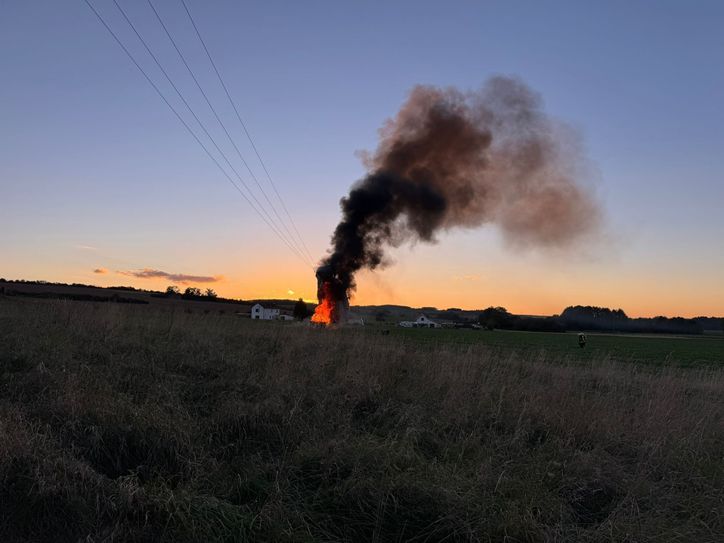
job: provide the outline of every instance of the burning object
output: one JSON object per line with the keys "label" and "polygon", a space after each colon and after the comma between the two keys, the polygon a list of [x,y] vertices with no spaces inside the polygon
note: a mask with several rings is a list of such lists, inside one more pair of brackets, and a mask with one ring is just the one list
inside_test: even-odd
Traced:
{"label": "burning object", "polygon": [[332,237],[332,248],[317,271],[319,305],[311,321],[328,324],[343,322],[348,310],[348,297],[355,288],[354,274],[363,268],[372,270],[387,263],[386,250],[408,241],[436,242],[438,232],[458,227],[471,228],[490,223],[497,225],[508,243],[520,247],[561,247],[571,244],[597,230],[600,218],[597,202],[576,179],[581,161],[576,142],[570,141],[569,133],[542,111],[540,98],[519,79],[494,76],[479,91],[465,93],[453,88],[415,87],[397,115],[383,126],[377,150],[364,158],[369,174],[352,186],[349,195],[341,199],[342,218]]}
{"label": "burning object", "polygon": [[348,288],[336,274],[334,269],[327,265],[322,265],[316,270],[317,284],[317,293],[319,304],[310,320],[315,323],[329,325],[342,323],[346,321],[349,312],[348,293]]}

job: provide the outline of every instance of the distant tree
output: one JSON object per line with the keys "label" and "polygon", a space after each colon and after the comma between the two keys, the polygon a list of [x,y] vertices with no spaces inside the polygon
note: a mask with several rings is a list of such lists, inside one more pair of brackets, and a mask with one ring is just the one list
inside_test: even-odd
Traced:
{"label": "distant tree", "polygon": [[302,320],[306,318],[309,314],[309,312],[306,304],[301,297],[295,304],[293,310],[293,315],[295,319]]}
{"label": "distant tree", "polygon": [[390,317],[391,315],[390,311],[389,311],[385,309],[380,309],[374,313],[375,319],[375,320],[379,322],[383,322],[387,321]]}
{"label": "distant tree", "polygon": [[514,318],[504,307],[489,307],[481,312],[479,316],[479,321],[480,325],[488,329],[503,328],[511,328]]}
{"label": "distant tree", "polygon": [[215,298],[217,297],[217,293],[212,289],[211,288],[207,288],[205,292],[206,297],[211,298]]}
{"label": "distant tree", "polygon": [[190,299],[197,298],[201,296],[201,292],[199,288],[193,287],[187,287],[184,292],[183,296]]}
{"label": "distant tree", "polygon": [[604,307],[590,306],[572,306],[564,309],[560,317],[567,327],[573,329],[577,328],[582,329],[616,331],[625,331],[630,323],[630,319],[622,309],[616,309],[612,310]]}
{"label": "distant tree", "polygon": [[170,296],[177,295],[181,292],[179,292],[179,288],[176,286],[168,286],[165,292],[167,296]]}
{"label": "distant tree", "polygon": [[658,316],[650,318],[629,318],[623,310],[619,309],[612,310],[604,307],[588,306],[573,306],[565,309],[559,319],[562,325],[569,329],[588,330],[596,330],[643,333],[654,333],[699,334],[703,333],[705,323],[700,319],[686,319],[679,317],[672,317]]}

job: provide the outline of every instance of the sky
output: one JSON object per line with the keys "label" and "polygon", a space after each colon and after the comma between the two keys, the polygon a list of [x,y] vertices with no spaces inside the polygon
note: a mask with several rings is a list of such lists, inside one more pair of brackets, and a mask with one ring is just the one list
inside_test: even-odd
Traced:
{"label": "sky", "polygon": [[[403,246],[390,251],[386,269],[361,273],[353,303],[475,308],[503,306],[519,314],[554,314],[573,304],[620,307],[632,316],[724,315],[724,107],[724,3],[714,1],[560,2],[338,2],[251,2],[186,0],[196,24],[315,263],[326,254],[331,234],[340,217],[339,201],[365,172],[358,153],[376,148],[379,128],[394,115],[415,84],[477,89],[492,75],[519,76],[541,96],[546,112],[580,134],[587,162],[579,180],[599,201],[606,222],[598,238],[571,251],[520,250],[507,246],[495,226],[442,233],[435,244]],[[227,180],[139,72],[83,0],[0,0],[0,277],[164,289],[168,285],[211,287],[220,295],[244,299],[277,297],[315,299],[314,268],[287,247]],[[180,0],[152,0],[258,180],[284,215],[195,34]],[[245,181],[255,187],[145,0],[117,0]],[[188,122],[194,123],[111,0],[90,1]]]}

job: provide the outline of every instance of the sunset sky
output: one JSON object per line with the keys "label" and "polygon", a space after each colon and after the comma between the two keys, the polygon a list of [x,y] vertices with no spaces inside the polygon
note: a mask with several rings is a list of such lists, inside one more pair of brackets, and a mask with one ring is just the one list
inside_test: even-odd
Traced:
{"label": "sunset sky", "polygon": [[[528,251],[507,247],[495,226],[442,233],[435,245],[403,246],[390,252],[391,264],[383,270],[361,273],[353,303],[475,308],[499,305],[521,314],[553,314],[574,303],[621,307],[631,316],[724,315],[724,2],[631,2],[249,2],[185,0],[314,259],[323,258],[339,216],[339,200],[365,172],[358,151],[375,149],[379,127],[394,115],[416,83],[474,89],[496,74],[518,76],[541,95],[546,111],[581,134],[588,162],[580,182],[596,195],[605,216],[603,231],[585,246],[564,252]],[[164,289],[168,285],[211,287],[224,297],[315,297],[314,271],[277,239],[193,140],[84,2],[4,0],[0,7],[0,277]],[[262,183],[265,177],[228,103],[179,0],[152,0]],[[236,158],[145,0],[118,0],[232,159]],[[111,0],[91,1],[162,89],[169,88]]]}

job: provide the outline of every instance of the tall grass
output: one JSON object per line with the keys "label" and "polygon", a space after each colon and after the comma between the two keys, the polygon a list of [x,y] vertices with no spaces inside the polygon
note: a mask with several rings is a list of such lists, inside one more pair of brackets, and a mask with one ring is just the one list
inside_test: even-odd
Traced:
{"label": "tall grass", "polygon": [[418,346],[401,338],[348,330],[332,330],[246,321],[231,316],[79,302],[18,301],[0,298],[0,541],[666,541],[724,541],[724,376],[720,370],[681,370],[619,365],[603,358],[587,366],[563,364],[542,351],[509,351],[476,345]]}

